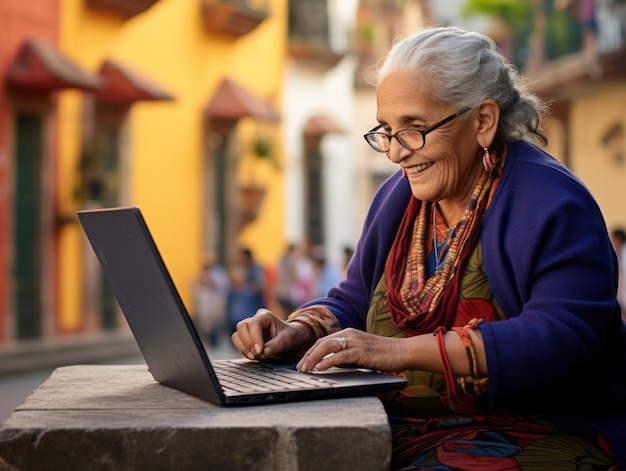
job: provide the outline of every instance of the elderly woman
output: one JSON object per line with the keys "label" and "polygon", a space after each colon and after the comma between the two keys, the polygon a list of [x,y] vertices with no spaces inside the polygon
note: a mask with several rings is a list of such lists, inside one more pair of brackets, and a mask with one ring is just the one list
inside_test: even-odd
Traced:
{"label": "elderly woman", "polygon": [[403,391],[382,396],[392,422],[394,467],[439,469],[615,469],[626,466],[626,330],[617,300],[617,261],[601,212],[587,189],[568,169],[534,145],[547,142],[538,127],[545,106],[526,91],[520,78],[487,37],[453,28],[428,28],[394,45],[381,67],[377,92],[377,126],[364,136],[371,147],[401,167],[381,187],[371,205],[358,246],[344,281],[323,297],[301,307],[284,322],[265,309],[239,324],[232,341],[241,353],[255,360],[305,351],[297,367],[304,372],[351,362],[406,376],[410,385]]}

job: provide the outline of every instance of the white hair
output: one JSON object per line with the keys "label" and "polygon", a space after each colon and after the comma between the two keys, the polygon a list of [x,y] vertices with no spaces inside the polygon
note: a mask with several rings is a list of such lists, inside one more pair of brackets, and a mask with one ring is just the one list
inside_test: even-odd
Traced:
{"label": "white hair", "polygon": [[378,84],[390,74],[398,72],[415,74],[417,80],[422,80],[433,99],[450,105],[458,110],[477,107],[485,99],[490,98],[496,101],[500,108],[499,137],[505,140],[538,140],[544,144],[548,143],[546,137],[538,130],[542,116],[549,108],[537,97],[528,92],[518,71],[502,54],[493,40],[479,33],[466,31],[456,27],[429,27],[395,43],[378,70]]}

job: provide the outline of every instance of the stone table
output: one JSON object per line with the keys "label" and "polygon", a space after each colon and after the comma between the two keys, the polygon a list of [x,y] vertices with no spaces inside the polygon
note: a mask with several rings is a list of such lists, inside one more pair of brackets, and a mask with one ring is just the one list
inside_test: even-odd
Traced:
{"label": "stone table", "polygon": [[220,407],[155,382],[144,365],[84,366],[60,367],[17,408],[0,427],[0,471],[31,470],[195,470],[199,469],[222,470],[288,471],[295,470],[388,470],[390,463],[391,438],[386,414],[379,400],[375,396],[231,408]]}

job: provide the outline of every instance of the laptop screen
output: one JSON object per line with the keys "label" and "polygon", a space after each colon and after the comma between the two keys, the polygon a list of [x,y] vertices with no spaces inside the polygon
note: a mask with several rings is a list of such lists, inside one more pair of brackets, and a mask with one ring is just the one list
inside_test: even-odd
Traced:
{"label": "laptop screen", "polygon": [[78,212],[79,219],[98,258],[113,292],[124,314],[153,377],[158,381],[214,402],[222,402],[223,396],[202,344],[183,303],[170,277],[138,208],[131,207]]}

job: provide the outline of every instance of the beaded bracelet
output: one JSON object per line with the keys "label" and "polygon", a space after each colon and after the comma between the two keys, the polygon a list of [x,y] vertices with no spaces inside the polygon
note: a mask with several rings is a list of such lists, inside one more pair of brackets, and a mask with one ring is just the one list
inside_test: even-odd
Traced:
{"label": "beaded bracelet", "polygon": [[306,325],[312,334],[312,344],[319,338],[326,336],[330,333],[322,322],[315,315],[330,317],[336,319],[327,309],[320,307],[313,306],[307,308],[301,309],[294,312],[288,317],[287,321],[290,322],[297,321]]}
{"label": "beaded bracelet", "polygon": [[470,374],[473,379],[477,379],[481,377],[478,374],[478,368],[475,349],[474,348],[472,340],[468,332],[469,329],[478,329],[479,325],[485,320],[480,318],[474,318],[469,321],[467,325],[462,328],[460,327],[452,327],[452,330],[460,336],[468,358]]}
{"label": "beaded bracelet", "polygon": [[452,330],[460,336],[468,358],[469,362],[469,369],[471,377],[475,379],[479,378],[477,371],[477,367],[476,356],[472,341],[466,328],[462,327],[452,327]]}
{"label": "beaded bracelet", "polygon": [[307,330],[309,334],[309,345],[312,345],[316,340],[317,339],[316,334],[313,328],[309,323],[302,319],[291,319],[287,322],[291,323],[295,323],[302,324]]}

